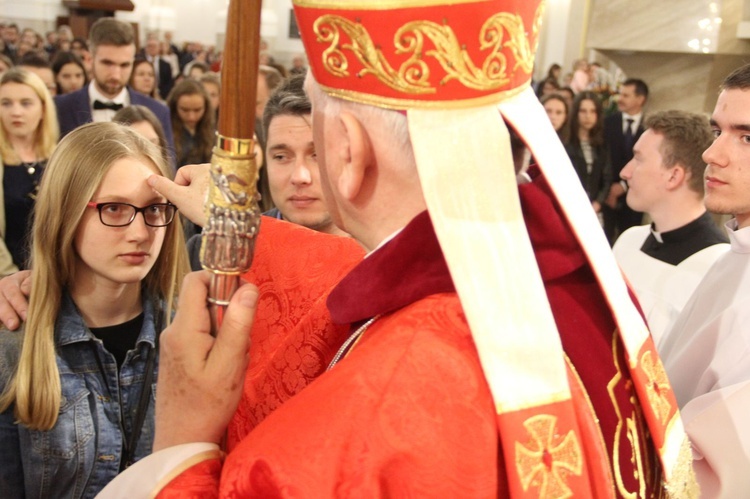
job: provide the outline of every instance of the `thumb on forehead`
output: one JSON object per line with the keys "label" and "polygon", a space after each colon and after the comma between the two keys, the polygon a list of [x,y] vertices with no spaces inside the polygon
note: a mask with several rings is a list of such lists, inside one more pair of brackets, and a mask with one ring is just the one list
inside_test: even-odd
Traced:
{"label": "thumb on forehead", "polygon": [[176,189],[178,186],[172,181],[166,177],[160,175],[152,174],[147,180],[148,185],[158,193],[166,198],[171,200],[175,193]]}

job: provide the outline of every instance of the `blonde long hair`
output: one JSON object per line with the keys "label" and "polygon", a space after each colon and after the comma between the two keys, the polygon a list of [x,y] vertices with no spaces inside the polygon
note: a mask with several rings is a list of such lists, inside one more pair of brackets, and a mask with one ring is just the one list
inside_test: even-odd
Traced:
{"label": "blonde long hair", "polygon": [[[88,203],[113,163],[121,158],[132,158],[154,165],[163,176],[171,176],[171,168],[165,164],[159,148],[128,128],[114,123],[93,123],[78,128],[63,139],[51,158],[43,177],[36,205],[32,247],[32,289],[29,302],[29,310],[17,371],[0,400],[0,412],[15,404],[15,415],[18,421],[35,430],[49,430],[55,425],[61,402],[61,382],[56,360],[54,330],[65,287],[74,281],[76,254],[74,248],[75,233]],[[145,289],[152,295],[167,300],[167,311],[173,311],[181,280],[189,269],[183,231],[178,216],[167,228],[162,249],[153,267],[144,280]],[[167,322],[172,314],[167,312]]]}
{"label": "blonde long hair", "polygon": [[[55,104],[43,81],[35,74],[21,68],[12,68],[4,73],[0,79],[0,87],[8,83],[15,83],[29,86],[41,100],[43,108],[42,119],[37,127],[34,140],[35,152],[39,159],[49,159],[59,139],[59,128]],[[0,124],[0,156],[5,164],[13,164],[18,163],[20,159],[10,143],[6,130]]]}

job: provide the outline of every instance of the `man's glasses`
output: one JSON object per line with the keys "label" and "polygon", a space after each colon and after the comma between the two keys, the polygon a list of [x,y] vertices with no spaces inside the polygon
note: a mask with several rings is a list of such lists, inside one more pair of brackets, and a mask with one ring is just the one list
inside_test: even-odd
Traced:
{"label": "man's glasses", "polygon": [[175,205],[168,203],[156,203],[143,207],[139,207],[126,203],[118,203],[114,202],[106,203],[96,203],[92,201],[87,204],[87,207],[98,209],[100,222],[106,226],[115,227],[121,227],[126,226],[132,223],[138,213],[142,213],[144,218],[145,224],[152,227],[163,227],[168,225],[173,221],[176,210]]}

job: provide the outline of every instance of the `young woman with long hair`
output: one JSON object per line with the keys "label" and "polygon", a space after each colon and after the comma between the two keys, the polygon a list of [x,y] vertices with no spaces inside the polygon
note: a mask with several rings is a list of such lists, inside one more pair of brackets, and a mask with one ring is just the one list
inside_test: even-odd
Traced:
{"label": "young woman with long hair", "polygon": [[79,57],[71,52],[59,52],[52,61],[52,69],[57,87],[58,96],[79,90],[88,84],[88,80],[86,70],[83,63]]}
{"label": "young woman with long hair", "polygon": [[137,57],[134,62],[129,84],[134,90],[150,97],[161,101],[154,69],[153,64],[144,58]]}
{"label": "young woman with long hair", "polygon": [[0,77],[0,177],[3,181],[0,185],[0,275],[5,275],[26,267],[29,254],[28,238],[38,186],[47,161],[58,142],[59,131],[55,105],[43,81],[33,73],[20,68],[12,68]]}
{"label": "young woman with long hair", "polygon": [[569,109],[566,99],[558,94],[554,93],[544,96],[540,100],[550,120],[562,143],[565,144],[568,142],[570,133],[569,124]]}
{"label": "young woman with long hair", "polygon": [[146,107],[141,105],[133,105],[122,108],[118,111],[111,121],[127,126],[136,131],[146,138],[151,142],[160,147],[166,164],[172,167],[174,162],[171,156],[168,142],[161,123],[154,113]]}
{"label": "young woman with long hair", "polygon": [[574,101],[570,115],[570,141],[566,146],[566,150],[576,170],[595,211],[600,214],[602,205],[608,193],[612,178],[609,154],[604,141],[603,132],[603,114],[601,102],[598,96],[592,92],[584,91],[577,95]]}
{"label": "young woman with long hair", "polygon": [[214,119],[208,94],[201,84],[197,81],[191,80],[183,80],[174,87],[170,93],[167,102],[171,116],[176,156],[176,164],[178,168],[187,164],[198,164],[210,161],[212,149],[215,141],[214,134]]}
{"label": "young woman with long hair", "polygon": [[173,206],[149,187],[146,180],[153,174],[171,176],[159,148],[132,130],[115,123],[93,123],[78,128],[63,139],[51,159],[41,184],[33,233],[31,288],[27,318],[19,332],[0,331],[0,489],[6,497],[92,497],[124,468],[152,451],[155,385],[158,368],[158,336],[171,318],[180,284],[188,268],[183,232]]}

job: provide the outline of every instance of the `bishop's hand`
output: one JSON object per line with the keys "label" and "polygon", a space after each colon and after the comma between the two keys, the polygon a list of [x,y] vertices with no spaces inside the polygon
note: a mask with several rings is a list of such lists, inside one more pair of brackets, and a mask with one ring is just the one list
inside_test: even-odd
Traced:
{"label": "bishop's hand", "polygon": [[241,286],[233,296],[216,337],[211,336],[211,325],[207,303],[209,276],[208,272],[196,272],[186,276],[181,292],[178,311],[172,323],[160,336],[160,364],[156,395],[156,428],[154,451],[184,443],[199,442],[220,443],[230,420],[240,400],[249,356],[250,331],[256,308],[258,289],[249,283]]}

